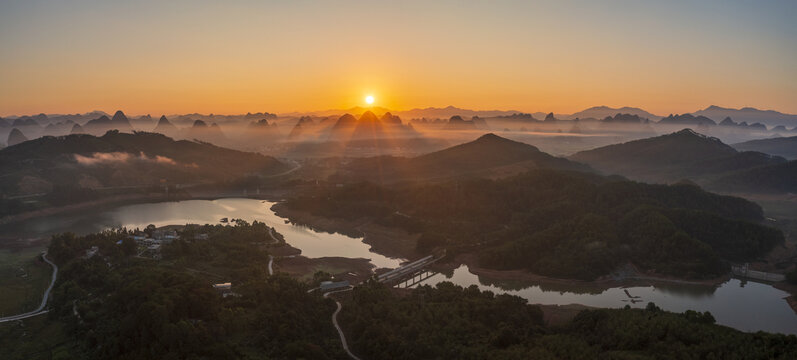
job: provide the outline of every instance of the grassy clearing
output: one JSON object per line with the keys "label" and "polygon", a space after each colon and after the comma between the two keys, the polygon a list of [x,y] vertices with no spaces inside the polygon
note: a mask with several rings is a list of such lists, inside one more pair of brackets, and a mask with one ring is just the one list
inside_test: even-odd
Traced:
{"label": "grassy clearing", "polygon": [[63,322],[49,320],[46,314],[19,321],[0,323],[0,357],[10,360],[23,359],[35,360],[40,359],[72,359],[78,357],[74,352],[74,344],[68,339]]}
{"label": "grassy clearing", "polygon": [[41,250],[36,247],[19,251],[0,250],[0,299],[0,316],[8,316],[33,310],[37,308],[48,285],[52,274],[52,267],[40,259],[39,255]]}

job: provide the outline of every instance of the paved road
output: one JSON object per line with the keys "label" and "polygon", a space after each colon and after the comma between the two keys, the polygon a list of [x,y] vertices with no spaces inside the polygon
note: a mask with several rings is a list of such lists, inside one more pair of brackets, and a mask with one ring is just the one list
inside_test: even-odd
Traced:
{"label": "paved road", "polygon": [[[337,316],[343,307],[339,301],[335,300],[337,307],[336,311],[332,314],[332,321],[334,326],[339,334],[343,348],[350,357],[355,360],[362,360],[352,353],[349,348],[343,331],[339,324],[337,320]],[[347,288],[347,289],[328,292],[323,295],[324,297],[328,297],[328,295],[339,292],[350,291],[352,287]]]}
{"label": "paved road", "polygon": [[295,167],[281,173],[264,176],[266,178],[270,178],[282,176],[292,173],[300,169],[302,166],[301,164],[295,161],[290,160],[286,160],[295,164]]}
{"label": "paved road", "polygon": [[48,312],[48,310],[44,310],[49,298],[50,293],[53,287],[57,277],[58,269],[57,265],[48,260],[45,253],[42,254],[42,259],[53,267],[53,272],[52,276],[51,281],[43,296],[42,302],[39,307],[35,310],[22,314],[6,317],[0,318],[0,323],[5,322],[19,320],[39,315]]}

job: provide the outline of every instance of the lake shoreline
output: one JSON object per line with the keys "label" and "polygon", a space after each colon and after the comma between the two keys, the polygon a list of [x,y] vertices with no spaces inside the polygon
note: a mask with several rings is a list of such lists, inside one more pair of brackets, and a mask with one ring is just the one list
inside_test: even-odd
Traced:
{"label": "lake shoreline", "polygon": [[177,196],[166,196],[160,193],[152,193],[148,194],[139,194],[117,195],[112,196],[90,201],[56,207],[49,207],[32,211],[25,212],[0,218],[0,225],[5,225],[48,216],[56,215],[68,212],[89,210],[106,206],[121,206],[147,202],[152,202],[175,201],[191,199],[191,197]]}
{"label": "lake shoreline", "polygon": [[[282,203],[277,203],[271,208],[277,215],[298,224],[304,225],[317,230],[342,233],[351,236],[364,236],[364,242],[372,246],[372,251],[386,256],[401,257],[411,259],[420,255],[415,251],[414,247],[417,242],[418,234],[409,234],[401,229],[390,228],[375,224],[368,219],[360,219],[352,221],[322,217],[303,211],[290,209]],[[593,281],[588,281],[573,279],[554,278],[532,273],[524,270],[497,270],[480,267],[474,254],[460,254],[451,262],[438,264],[437,267],[449,270],[457,267],[461,264],[466,264],[473,274],[500,280],[542,282],[551,284],[592,286],[605,288],[670,283],[705,286],[717,286],[727,281],[732,277],[730,273],[715,278],[700,280],[686,279],[656,275],[651,275],[636,271],[634,275],[618,280],[605,275]],[[406,239],[414,236],[410,247],[406,244],[392,244],[396,239]],[[381,236],[373,236],[377,233],[382,233]]]}
{"label": "lake shoreline", "polygon": [[332,233],[337,233],[352,237],[363,237],[362,242],[371,246],[371,251],[381,255],[394,258],[413,259],[419,255],[415,250],[419,234],[409,234],[404,230],[387,227],[374,223],[369,219],[365,218],[349,221],[338,219],[332,219],[314,215],[308,212],[290,209],[280,202],[278,202],[270,208],[278,216],[298,225],[306,226],[314,230]]}
{"label": "lake shoreline", "polygon": [[474,254],[459,254],[451,261],[437,266],[453,269],[461,265],[466,265],[472,274],[499,281],[512,281],[529,282],[556,285],[572,285],[590,287],[598,289],[639,286],[653,286],[659,284],[676,284],[715,287],[731,279],[730,273],[717,278],[702,280],[695,280],[643,275],[637,275],[626,277],[622,279],[615,279],[608,276],[604,276],[592,281],[572,279],[555,278],[537,274],[524,270],[497,270],[484,268],[478,265],[478,260]]}

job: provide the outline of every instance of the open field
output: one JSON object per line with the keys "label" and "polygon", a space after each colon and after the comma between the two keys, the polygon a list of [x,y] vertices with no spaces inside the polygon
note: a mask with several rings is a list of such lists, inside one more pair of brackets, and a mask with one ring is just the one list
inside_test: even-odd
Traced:
{"label": "open field", "polygon": [[3,290],[0,294],[0,316],[7,316],[34,310],[40,304],[42,296],[49,283],[52,272],[52,268],[41,260],[39,256],[41,249],[37,248],[29,248],[14,252],[6,250],[0,250],[0,286]]}

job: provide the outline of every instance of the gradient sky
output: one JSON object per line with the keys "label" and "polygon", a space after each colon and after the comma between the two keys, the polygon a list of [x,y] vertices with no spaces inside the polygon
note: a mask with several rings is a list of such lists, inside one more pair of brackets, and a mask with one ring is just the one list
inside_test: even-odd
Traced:
{"label": "gradient sky", "polygon": [[395,109],[449,105],[477,109],[507,109],[569,113],[594,105],[635,106],[660,114],[691,112],[712,104],[731,107],[753,106],[797,114],[797,1],[383,1],[89,1],[0,0],[0,115],[123,110],[130,114],[285,112],[362,106],[365,94],[374,94],[377,105]]}

